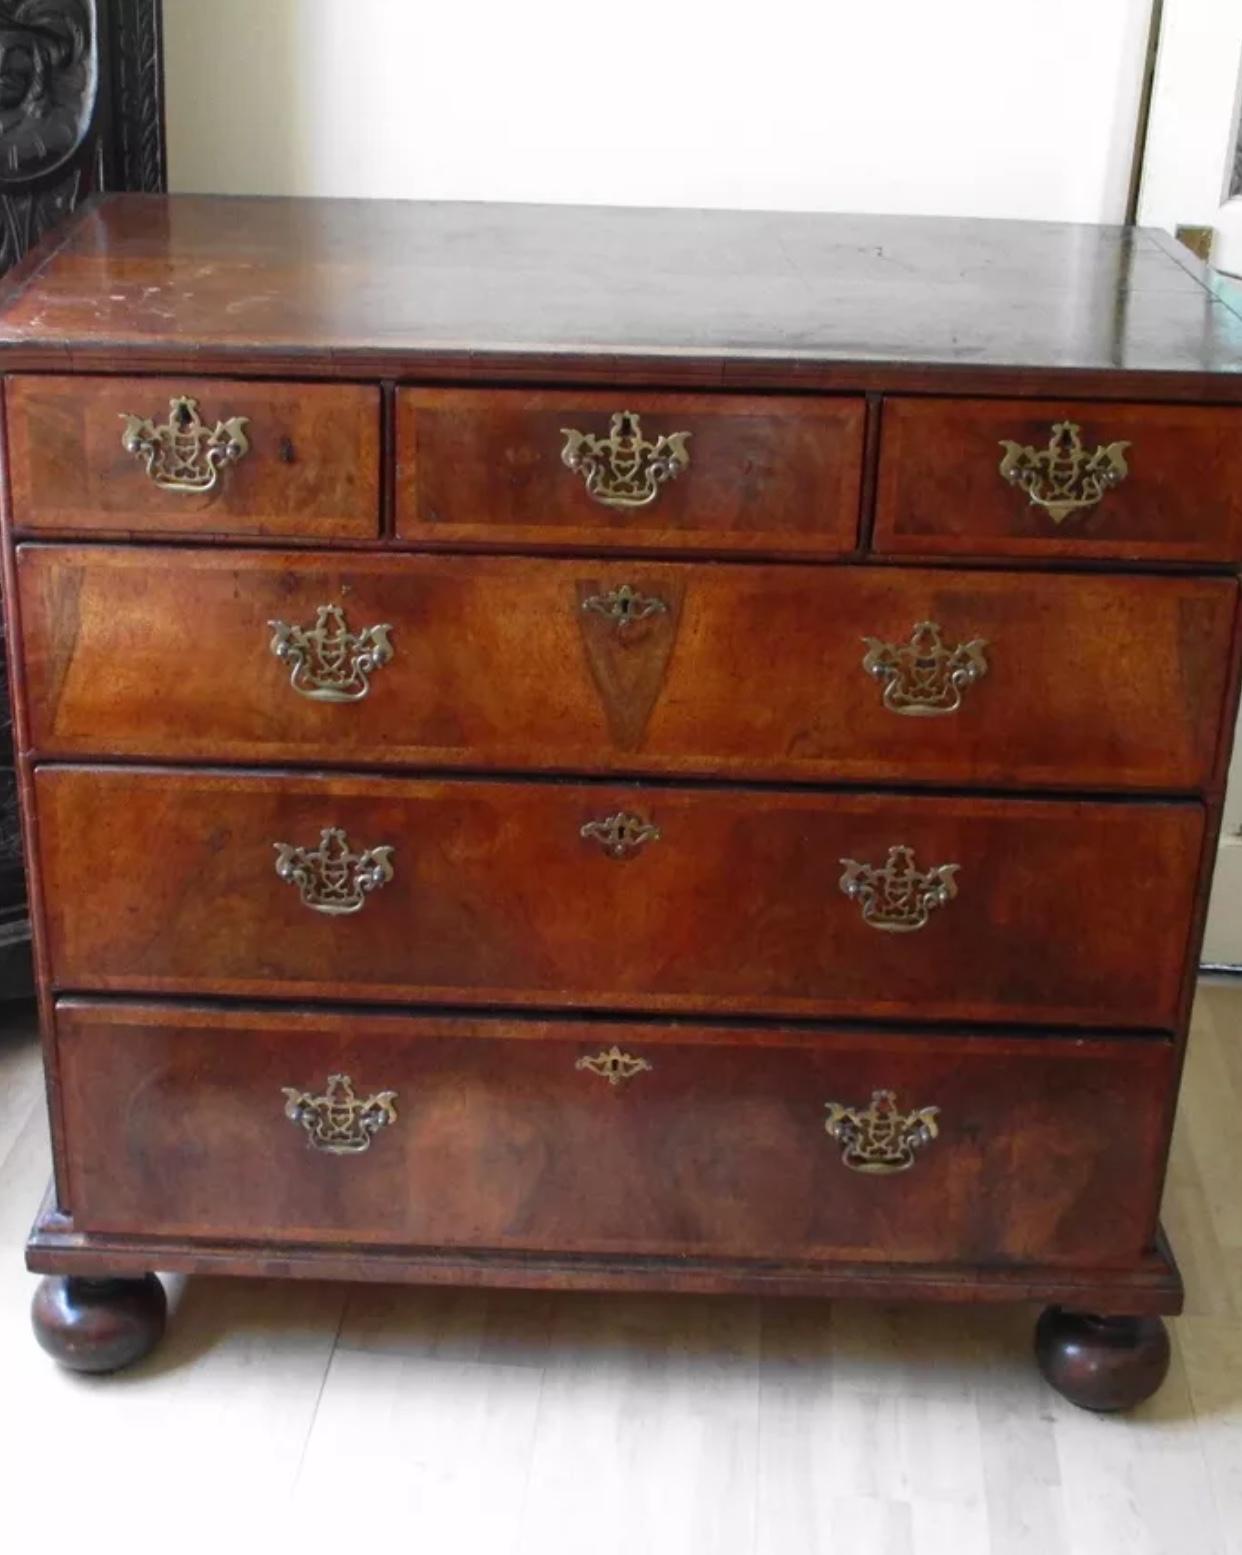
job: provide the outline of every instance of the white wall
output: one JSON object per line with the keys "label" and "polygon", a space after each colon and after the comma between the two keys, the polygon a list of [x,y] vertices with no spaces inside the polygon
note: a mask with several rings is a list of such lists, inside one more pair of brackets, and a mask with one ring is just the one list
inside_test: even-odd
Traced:
{"label": "white wall", "polygon": [[1150,0],[774,0],[743,4],[720,0],[490,0],[165,0],[170,169],[177,190],[738,206],[1117,220],[1123,215]]}

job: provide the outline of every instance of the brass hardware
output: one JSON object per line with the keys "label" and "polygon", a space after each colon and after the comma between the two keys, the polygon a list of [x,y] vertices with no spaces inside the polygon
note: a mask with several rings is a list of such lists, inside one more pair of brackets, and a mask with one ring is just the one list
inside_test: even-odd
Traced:
{"label": "brass hardware", "polygon": [[276,657],[291,666],[290,682],[294,690],[311,700],[334,702],[359,701],[369,693],[369,674],[391,661],[393,651],[387,634],[393,629],[387,624],[370,626],[355,634],[349,631],[344,613],[336,604],[319,605],[314,627],[305,628],[274,620],[267,623],[274,632],[269,648]]}
{"label": "brass hardware", "polygon": [[903,844],[890,847],[886,865],[877,868],[851,859],[840,859],[845,871],[839,881],[840,889],[849,898],[860,902],[864,921],[880,931],[908,932],[920,929],[927,923],[931,911],[954,898],[958,892],[954,876],[961,866],[951,863],[921,871],[915,866],[913,850]]}
{"label": "brass hardware", "polygon": [[888,643],[872,637],[862,638],[868,649],[861,664],[865,671],[884,683],[883,705],[892,712],[909,716],[933,716],[954,713],[962,704],[962,690],[986,675],[988,666],[984,653],[987,643],[979,638],[949,649],[943,644],[939,624],[928,621],[916,624],[908,644]]}
{"label": "brass hardware", "polygon": [[1066,421],[1054,424],[1047,449],[1040,450],[1008,440],[999,442],[1005,452],[998,469],[1003,479],[1027,492],[1031,503],[1046,510],[1058,525],[1070,514],[1096,505],[1108,490],[1120,484],[1129,472],[1124,452],[1132,445],[1126,440],[1098,446],[1090,453],[1082,446],[1079,424]]}
{"label": "brass hardware", "polygon": [[564,428],[560,430],[565,439],[561,458],[566,467],[584,477],[587,493],[596,501],[617,509],[634,509],[649,506],[658,495],[660,487],[688,467],[689,455],[686,445],[690,432],[674,432],[649,441],[642,436],[639,414],[624,410],[612,416],[608,438]]}
{"label": "brass hardware", "polygon": [[210,492],[216,485],[222,465],[239,461],[251,447],[244,430],[248,423],[248,417],[231,417],[210,428],[201,421],[197,399],[185,395],[171,398],[169,420],[158,427],[151,421],[126,412],[121,415],[126,424],[122,436],[123,449],[143,462],[147,473],[161,490],[190,494]]}
{"label": "brass hardware", "polygon": [[668,607],[664,600],[656,596],[645,596],[626,584],[602,594],[590,596],[581,601],[581,610],[587,613],[597,613],[608,618],[620,629],[654,615],[667,613]]}
{"label": "brass hardware", "polygon": [[619,858],[632,851],[636,851],[649,842],[660,840],[661,833],[658,827],[644,821],[639,817],[621,811],[602,820],[585,823],[580,830],[580,836],[585,840],[598,841],[606,853]]}
{"label": "brass hardware", "polygon": [[593,1057],[580,1057],[574,1067],[579,1070],[588,1070],[608,1080],[609,1085],[615,1087],[642,1072],[650,1072],[653,1066],[645,1059],[622,1052],[615,1044],[611,1049],[604,1051]]}
{"label": "brass hardware", "polygon": [[842,1162],[852,1170],[868,1174],[891,1174],[904,1171],[915,1165],[915,1152],[937,1137],[939,1108],[932,1105],[903,1115],[897,1107],[894,1091],[880,1090],[873,1092],[869,1106],[862,1110],[832,1101],[826,1103],[825,1129],[829,1136],[843,1145]]}
{"label": "brass hardware", "polygon": [[381,1091],[363,1100],[356,1097],[349,1075],[334,1074],[329,1077],[326,1091],[317,1097],[291,1086],[281,1088],[286,1099],[285,1116],[305,1129],[310,1148],[337,1155],[362,1153],[370,1148],[374,1136],[379,1130],[397,1120],[396,1091]]}
{"label": "brass hardware", "polygon": [[1210,261],[1212,247],[1215,235],[1214,226],[1180,225],[1175,226],[1174,235],[1176,239],[1205,263]]}
{"label": "brass hardware", "polygon": [[390,846],[380,846],[358,853],[351,852],[343,829],[323,828],[319,848],[310,850],[283,843],[274,844],[277,854],[275,869],[280,880],[298,886],[303,905],[329,915],[343,915],[358,912],[363,907],[366,895],[378,889],[393,878],[392,856],[394,849]]}

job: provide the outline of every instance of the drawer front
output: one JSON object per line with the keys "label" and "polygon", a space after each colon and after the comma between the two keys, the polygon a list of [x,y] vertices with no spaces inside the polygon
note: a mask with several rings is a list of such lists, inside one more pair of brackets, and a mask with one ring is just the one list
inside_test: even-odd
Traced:
{"label": "drawer front", "polygon": [[568,546],[826,554],[851,552],[857,544],[865,406],[862,399],[421,389],[405,389],[397,395],[397,524],[400,537],[426,544],[551,548]]}
{"label": "drawer front", "polygon": [[344,778],[49,767],[36,773],[39,829],[53,977],[58,987],[636,1009],[850,1015],[1171,1027],[1175,1021],[1204,821],[1199,806],[680,790],[591,785]]}
{"label": "drawer front", "polygon": [[1138,1259],[1154,1229],[1172,1052],[1166,1042],[788,1032],[695,1027],[100,1005],[72,1001],[58,1007],[57,1024],[75,1226],[78,1231],[567,1251],[897,1262],[1124,1263]]}
{"label": "drawer front", "polygon": [[42,755],[584,771],[844,781],[1186,790],[1207,782],[1215,764],[1237,590],[1233,580],[946,572],[942,570],[633,564],[473,557],[356,558],[23,545],[18,558],[30,739]]}
{"label": "drawer front", "polygon": [[6,380],[6,402],[14,525],[21,530],[254,535],[314,539],[375,539],[379,531],[380,408],[378,390],[369,387],[188,379],[15,377]]}
{"label": "drawer front", "polygon": [[1075,557],[1232,562],[1242,559],[1242,410],[1220,407],[1129,405],[1077,402],[917,400],[898,399],[884,405],[875,547],[879,551],[918,555],[950,554],[1030,558]]}

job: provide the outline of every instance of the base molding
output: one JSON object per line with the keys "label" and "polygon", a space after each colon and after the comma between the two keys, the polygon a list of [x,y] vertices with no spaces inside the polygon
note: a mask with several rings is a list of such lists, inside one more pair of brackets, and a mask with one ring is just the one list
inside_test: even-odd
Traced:
{"label": "base molding", "polygon": [[76,1232],[66,1217],[46,1206],[25,1248],[27,1267],[37,1273],[97,1277],[138,1277],[152,1269],[171,1273],[459,1286],[740,1294],[897,1301],[976,1302],[1037,1302],[1111,1314],[1176,1315],[1184,1303],[1181,1276],[1162,1232],[1150,1253],[1137,1265],[1119,1269],[902,1265],[891,1263],[805,1264],[771,1261],[559,1254],[311,1244],[256,1244],[130,1237]]}

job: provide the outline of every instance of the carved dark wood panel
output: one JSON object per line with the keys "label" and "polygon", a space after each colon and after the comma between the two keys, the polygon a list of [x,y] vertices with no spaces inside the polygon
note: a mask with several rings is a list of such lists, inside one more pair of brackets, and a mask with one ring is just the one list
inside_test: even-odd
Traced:
{"label": "carved dark wood panel", "polygon": [[[17,261],[35,241],[72,211],[85,196],[98,189],[162,190],[166,184],[162,70],[161,0],[0,0],[0,274]],[[29,939],[6,689],[0,689],[0,998],[30,990]],[[3,671],[4,642],[0,636],[0,675]]]}

